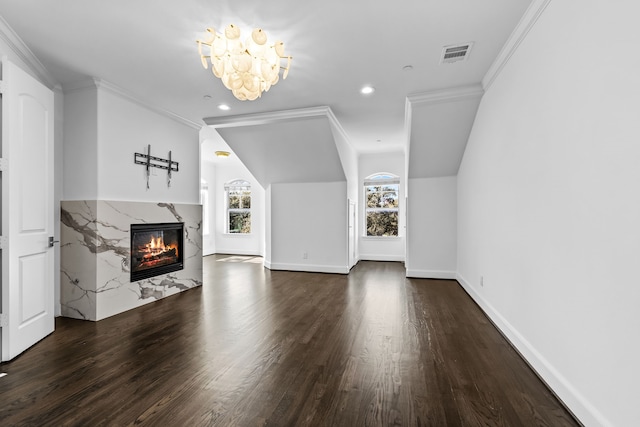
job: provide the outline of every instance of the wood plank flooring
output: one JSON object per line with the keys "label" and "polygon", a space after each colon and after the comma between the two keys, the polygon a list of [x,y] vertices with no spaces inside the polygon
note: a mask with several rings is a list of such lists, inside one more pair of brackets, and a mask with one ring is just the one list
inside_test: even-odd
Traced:
{"label": "wood plank flooring", "polygon": [[0,426],[64,426],[141,425],[180,426],[573,426],[578,424],[520,358],[455,281],[405,279],[401,263],[361,262],[347,275],[268,271],[257,259],[219,255],[205,257],[205,285],[96,323],[58,318],[55,332],[13,361],[0,366],[8,375],[0,379]]}

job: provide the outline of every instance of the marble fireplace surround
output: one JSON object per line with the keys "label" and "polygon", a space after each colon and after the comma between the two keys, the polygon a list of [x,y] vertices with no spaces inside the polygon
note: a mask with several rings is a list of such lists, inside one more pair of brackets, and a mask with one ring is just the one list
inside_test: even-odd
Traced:
{"label": "marble fireplace surround", "polygon": [[[66,317],[97,321],[197,286],[202,285],[202,205],[120,201],[80,200],[81,201],[61,201],[61,314]],[[135,223],[162,223],[166,222],[184,222],[184,269],[130,283],[130,224]]]}

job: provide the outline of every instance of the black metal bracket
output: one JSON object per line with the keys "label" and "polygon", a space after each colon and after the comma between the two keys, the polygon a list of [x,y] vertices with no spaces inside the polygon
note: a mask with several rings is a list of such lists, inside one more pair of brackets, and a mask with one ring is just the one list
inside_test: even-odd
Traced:
{"label": "black metal bracket", "polygon": [[[135,153],[135,157],[134,160],[136,164],[147,165],[147,158],[150,160],[149,167],[154,167],[159,168],[165,170],[179,172],[179,163],[168,159],[164,159],[139,153]],[[167,163],[165,164],[159,164],[153,163],[153,161]],[[146,160],[137,160],[140,158]]]}
{"label": "black metal bracket", "polygon": [[169,171],[168,172],[168,187],[171,183],[171,175],[173,171],[178,172],[179,170],[179,162],[173,161],[171,158],[171,151],[169,151],[169,159],[165,159],[153,156],[150,155],[150,145],[149,143],[147,154],[138,153],[134,153],[134,164],[146,165],[147,185],[147,189],[149,189],[149,184],[150,168],[153,167]]}

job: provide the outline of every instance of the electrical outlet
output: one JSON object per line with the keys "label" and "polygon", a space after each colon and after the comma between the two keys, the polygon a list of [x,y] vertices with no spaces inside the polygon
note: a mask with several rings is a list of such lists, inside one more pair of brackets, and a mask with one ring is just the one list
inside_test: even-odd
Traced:
{"label": "electrical outlet", "polygon": [[304,259],[308,259],[308,252],[306,251],[305,250],[302,254],[302,258]]}
{"label": "electrical outlet", "polygon": [[480,286],[483,287],[484,285],[484,280],[483,276],[481,276],[480,281]]}

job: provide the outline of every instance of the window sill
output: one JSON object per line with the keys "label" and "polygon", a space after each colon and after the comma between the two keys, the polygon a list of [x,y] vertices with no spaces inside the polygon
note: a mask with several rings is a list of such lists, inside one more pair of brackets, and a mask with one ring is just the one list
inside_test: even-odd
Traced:
{"label": "window sill", "polygon": [[372,241],[379,240],[401,240],[403,236],[361,236],[361,239],[366,240],[374,240]]}
{"label": "window sill", "polygon": [[252,235],[252,233],[223,233],[224,236],[234,236],[247,237],[251,237]]}

